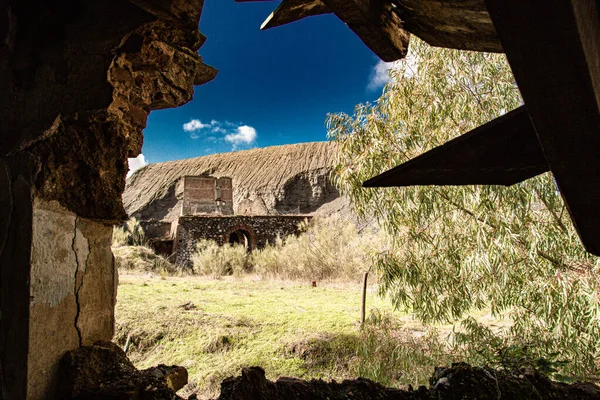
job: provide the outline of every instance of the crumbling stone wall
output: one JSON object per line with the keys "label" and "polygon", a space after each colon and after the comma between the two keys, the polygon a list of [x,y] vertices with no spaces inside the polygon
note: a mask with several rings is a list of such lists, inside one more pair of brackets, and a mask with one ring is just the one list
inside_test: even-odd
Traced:
{"label": "crumbling stone wall", "polygon": [[296,235],[300,233],[298,225],[311,217],[298,215],[283,215],[281,216],[183,216],[179,218],[175,240],[175,260],[178,265],[190,266],[190,258],[195,249],[197,242],[201,239],[213,240],[222,245],[229,243],[230,235],[235,232],[240,230],[248,233],[250,237],[249,249],[262,248],[268,243],[274,243],[278,237],[283,238],[290,235]]}
{"label": "crumbling stone wall", "polygon": [[153,219],[148,221],[139,221],[140,225],[144,232],[144,236],[146,241],[146,245],[153,249],[158,254],[169,257],[173,254],[173,240],[171,234],[171,223],[163,221],[158,221]]}
{"label": "crumbling stone wall", "polygon": [[215,77],[216,71],[203,63],[197,52],[205,38],[197,31],[203,0],[175,0],[168,2],[149,0],[129,0],[43,2],[32,0],[8,0],[0,3],[0,194],[0,399],[51,399],[55,397],[56,369],[65,352],[99,340],[111,340],[113,331],[116,278],[113,258],[110,248],[111,226],[127,218],[121,200],[127,169],[127,158],[138,156],[142,145],[142,132],[150,110],[180,106],[191,99],[194,85],[204,83]]}
{"label": "crumbling stone wall", "polygon": [[224,215],[233,215],[233,200],[232,179],[227,177],[217,178],[209,176],[184,176],[183,201],[181,215],[217,214]]}
{"label": "crumbling stone wall", "polygon": [[233,183],[232,178],[228,177],[222,177],[217,179],[217,199],[223,203],[222,210],[223,208],[222,214],[227,214],[225,215],[233,214]]}

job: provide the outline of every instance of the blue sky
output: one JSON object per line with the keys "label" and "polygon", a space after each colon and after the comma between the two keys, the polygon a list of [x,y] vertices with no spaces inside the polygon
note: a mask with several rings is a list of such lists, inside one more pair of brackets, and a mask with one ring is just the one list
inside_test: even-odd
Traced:
{"label": "blue sky", "polygon": [[387,74],[382,63],[358,38],[355,34],[333,15],[318,16],[264,31],[259,30],[260,25],[276,6],[278,2],[259,2],[237,3],[232,0],[206,0],[199,30],[208,38],[199,52],[206,63],[218,69],[219,73],[213,81],[195,88],[194,100],[179,108],[151,112],[144,134],[143,155],[131,166],[199,156],[234,150],[283,144],[326,140],[325,118],[328,112],[351,112],[356,104],[378,99]]}

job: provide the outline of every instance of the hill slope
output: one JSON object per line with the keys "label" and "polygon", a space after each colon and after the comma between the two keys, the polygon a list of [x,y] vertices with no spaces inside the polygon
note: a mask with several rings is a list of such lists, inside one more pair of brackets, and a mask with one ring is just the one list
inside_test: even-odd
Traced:
{"label": "hill slope", "polygon": [[206,174],[218,177],[227,176],[233,178],[234,194],[234,210],[238,214],[260,215],[286,213],[300,213],[329,214],[347,208],[347,203],[333,186],[329,178],[332,160],[336,150],[335,144],[328,142],[313,142],[218,154],[188,159],[148,165],[137,171],[128,179],[123,198],[125,208],[129,215],[145,220],[152,219],[172,221],[179,215],[183,191],[183,177],[187,175],[199,175]]}

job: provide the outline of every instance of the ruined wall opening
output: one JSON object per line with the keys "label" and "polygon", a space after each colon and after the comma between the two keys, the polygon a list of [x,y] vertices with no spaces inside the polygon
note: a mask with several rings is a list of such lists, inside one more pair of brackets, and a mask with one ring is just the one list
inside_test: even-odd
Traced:
{"label": "ruined wall opening", "polygon": [[249,237],[249,233],[243,230],[240,230],[233,232],[229,235],[228,242],[231,245],[242,245],[248,250],[249,245],[250,241]]}
{"label": "ruined wall opening", "polygon": [[237,226],[232,228],[225,238],[225,243],[228,243],[230,245],[242,245],[246,250],[249,253],[256,249],[256,235],[252,229],[247,226]]}

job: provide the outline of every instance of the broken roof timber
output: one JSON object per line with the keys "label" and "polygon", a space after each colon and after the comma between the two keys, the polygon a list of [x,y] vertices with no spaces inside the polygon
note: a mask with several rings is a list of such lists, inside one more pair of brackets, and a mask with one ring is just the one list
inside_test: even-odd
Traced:
{"label": "broken roof timber", "polygon": [[[501,52],[502,48],[483,0],[462,0],[456,1],[426,0],[283,0],[262,25],[261,30],[287,24],[308,17],[332,12],[352,29],[366,45],[385,61],[393,61],[404,57],[408,40],[408,31],[432,45],[465,50]],[[271,0],[235,0],[239,2],[260,1],[273,1]]]}
{"label": "broken roof timber", "polygon": [[593,254],[600,255],[600,3],[595,0],[546,0],[541,8],[539,3],[519,0],[486,0],[487,5],[535,128],[547,161],[570,213],[575,226],[586,249]]}
{"label": "broken roof timber", "polygon": [[392,0],[400,17],[404,22],[404,29],[425,41],[430,45],[454,49],[493,52],[503,52],[502,48],[491,19],[487,11],[484,0],[466,0],[454,1],[432,0]]}
{"label": "broken roof timber", "polygon": [[[333,13],[339,18],[379,57],[385,61],[394,61],[405,57],[408,45],[410,34],[402,28],[403,22],[395,10],[396,8],[390,1],[376,0],[283,0],[280,4],[262,24],[261,29],[266,29],[290,23],[310,16]],[[247,0],[235,0],[239,1],[249,1]]]}
{"label": "broken roof timber", "polygon": [[267,29],[287,24],[307,17],[331,13],[331,10],[320,0],[283,0],[280,4],[261,25],[261,30]]}
{"label": "broken roof timber", "polygon": [[489,184],[509,186],[549,170],[534,129],[523,106],[421,155],[365,182],[364,187],[381,187],[423,185],[462,185]]}
{"label": "broken roof timber", "polygon": [[323,0],[330,10],[348,26],[363,42],[369,48],[384,61],[389,62],[404,58],[407,51],[410,34],[403,28],[403,22],[395,11],[395,7],[390,1],[376,0]]}
{"label": "broken roof timber", "polygon": [[[600,4],[594,0],[548,0],[543,8],[518,0],[487,0],[487,4],[525,102],[525,107],[546,162],[553,174],[583,244],[590,253],[600,256]],[[448,156],[454,148],[454,157],[462,157],[455,149],[464,150],[466,142],[478,143],[469,135],[491,125],[487,124],[476,130],[366,182],[364,186],[375,186],[440,184],[492,183],[483,163],[479,173],[462,169],[461,161]],[[489,143],[476,152],[469,153],[472,161],[489,156],[489,146],[494,146],[494,139],[488,138]],[[495,170],[493,179],[514,173],[508,162],[504,172]],[[443,176],[433,178],[430,171],[426,171],[433,164]],[[515,129],[515,126],[497,124],[496,128]],[[485,176],[486,181],[473,182],[473,178]],[[523,144],[519,142],[514,149],[505,149],[510,153]],[[504,116],[494,122],[502,122]]]}

